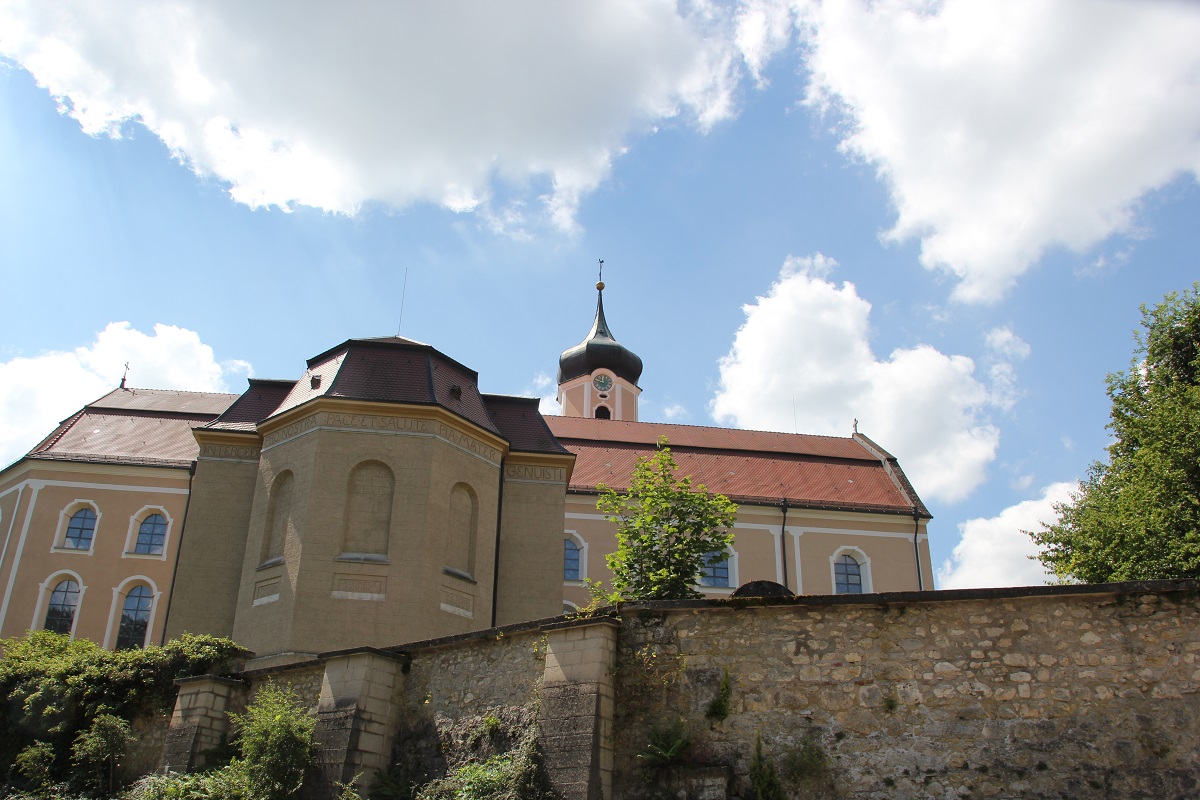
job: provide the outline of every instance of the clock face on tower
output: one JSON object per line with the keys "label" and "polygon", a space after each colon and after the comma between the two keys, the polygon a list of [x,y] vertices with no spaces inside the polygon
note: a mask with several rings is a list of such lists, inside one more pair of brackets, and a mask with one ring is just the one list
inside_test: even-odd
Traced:
{"label": "clock face on tower", "polygon": [[599,391],[607,391],[611,389],[613,385],[612,378],[607,375],[599,374],[593,380],[593,386]]}

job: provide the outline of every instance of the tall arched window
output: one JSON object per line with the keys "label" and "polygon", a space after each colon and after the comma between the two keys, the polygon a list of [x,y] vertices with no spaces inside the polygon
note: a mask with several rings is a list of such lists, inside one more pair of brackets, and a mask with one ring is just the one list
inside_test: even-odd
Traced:
{"label": "tall arched window", "polygon": [[72,632],[80,595],[79,585],[73,580],[68,579],[59,582],[51,593],[45,619],[43,625],[44,629],[67,635]]}
{"label": "tall arched window", "polygon": [[444,566],[454,571],[469,576],[473,575],[476,544],[476,533],[478,525],[478,504],[473,490],[465,484],[459,483],[451,489]]}
{"label": "tall arched window", "polygon": [[581,571],[580,568],[580,546],[571,538],[564,538],[564,574],[563,579],[567,581],[576,581],[580,580]]}
{"label": "tall arched window", "polygon": [[835,594],[863,593],[862,569],[859,561],[849,554],[843,554],[834,562]]}
{"label": "tall arched window", "polygon": [[93,509],[86,507],[75,511],[68,524],[63,543],[64,548],[86,550],[90,549],[97,519],[97,515]]}
{"label": "tall arched window", "polygon": [[388,550],[394,490],[394,478],[390,469],[382,463],[370,461],[358,465],[351,471],[347,489],[345,525],[343,533],[343,553],[386,555]]}
{"label": "tall arched window", "polygon": [[163,552],[167,529],[167,520],[161,513],[152,513],[145,517],[139,524],[138,531],[134,552],[140,554],[152,554],[157,555]]}
{"label": "tall arched window", "polygon": [[272,487],[269,501],[266,526],[264,532],[262,562],[283,557],[286,534],[292,523],[293,489],[293,474],[289,471],[285,471],[276,478]]}
{"label": "tall arched window", "polygon": [[153,603],[152,591],[146,585],[138,585],[127,594],[123,603],[116,646],[117,650],[140,648],[145,645],[149,620]]}

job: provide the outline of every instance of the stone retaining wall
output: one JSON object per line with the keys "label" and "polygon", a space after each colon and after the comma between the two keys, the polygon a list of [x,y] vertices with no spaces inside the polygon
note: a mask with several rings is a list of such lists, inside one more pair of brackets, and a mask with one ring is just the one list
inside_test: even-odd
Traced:
{"label": "stone retaining wall", "polygon": [[[1200,583],[1192,581],[1109,585],[746,600],[669,602],[626,606],[609,618],[547,620],[382,650],[363,649],[325,654],[309,665],[245,673],[250,693],[267,678],[294,683],[316,714],[329,786],[361,772],[363,785],[398,752],[441,770],[474,751],[458,752],[463,741],[478,743],[478,727],[492,717],[512,734],[537,724],[553,782],[567,800],[710,800],[754,796],[748,776],[757,738],[792,798],[1186,798],[1200,796]],[[660,743],[677,721],[689,743],[668,766],[651,768],[651,734],[657,730]],[[729,687],[727,709],[715,703],[726,675]]]}
{"label": "stone retaining wall", "polygon": [[[625,612],[619,641],[616,720],[617,798],[648,797],[657,786],[642,765],[650,729],[681,716],[692,741],[684,758],[694,764],[732,765],[734,792],[747,796],[749,767],[757,736],[784,777],[790,796],[875,798],[1044,797],[1196,797],[1200,750],[1200,629],[1195,588],[1145,591],[1133,586],[1083,595],[1077,589],[973,592],[802,599],[781,604],[716,608],[705,603]],[[705,717],[726,670],[732,683],[729,717],[718,721]]]}

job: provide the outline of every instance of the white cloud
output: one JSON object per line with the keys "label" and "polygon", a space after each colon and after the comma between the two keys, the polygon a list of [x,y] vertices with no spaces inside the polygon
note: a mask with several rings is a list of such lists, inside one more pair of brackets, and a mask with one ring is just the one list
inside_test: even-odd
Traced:
{"label": "white cloud", "polygon": [[956,299],[986,303],[1000,298],[1050,247],[1061,246],[1082,252],[1116,234],[1141,235],[1136,221],[1139,198],[1179,176],[1200,177],[1200,4],[1149,0],[1009,0],[985,4],[974,0],[847,0],[839,2],[749,0],[738,42],[752,66],[781,49],[781,21],[791,17],[800,29],[810,75],[806,103],[836,112],[844,152],[873,166],[889,188],[898,218],[885,237],[893,240],[920,239],[922,264],[957,276]]}
{"label": "white cloud", "polygon": [[88,403],[116,388],[129,362],[128,386],[206,391],[230,391],[229,377],[251,373],[250,365],[242,361],[216,362],[212,348],[201,341],[198,333],[174,326],[155,324],[153,336],[133,329],[128,322],[110,323],[89,346],[30,357],[17,357],[0,364],[0,466],[12,463],[53,430],[58,423]]}
{"label": "white cloud", "polygon": [[808,258],[789,258],[767,295],[744,307],[747,319],[737,333],[730,353],[720,361],[720,385],[710,408],[715,419],[744,427],[847,436],[856,417],[861,431],[897,456],[921,497],[952,502],[964,498],[984,480],[987,465],[996,457],[1000,431],[986,420],[986,409],[996,403],[988,388],[974,377],[975,362],[962,355],[946,355],[927,345],[895,350],[885,359],[876,358],[868,342],[870,304],[858,296],[854,284],[834,285],[823,277],[837,262],[819,254]]}
{"label": "white cloud", "polygon": [[624,139],[665,119],[683,116],[703,129],[733,114],[733,94],[741,64],[720,8],[694,2],[686,15],[670,0],[632,0],[399,3],[245,3],[238,0],[178,0],[156,4],[67,2],[50,5],[31,1],[6,4],[0,12],[0,51],[30,71],[89,133],[118,135],[131,120],[143,124],[197,172],[227,181],[233,199],[254,206],[299,204],[349,214],[370,200],[398,207],[428,201],[456,211],[483,210],[485,226],[512,224],[525,236],[521,197],[542,197],[541,218],[569,231],[579,199],[606,177]]}
{"label": "white cloud", "polygon": [[664,407],[662,411],[664,418],[670,422],[684,422],[691,416],[683,405],[677,404],[671,404]]}
{"label": "white cloud", "polygon": [[557,383],[548,374],[539,372],[535,376],[530,385],[525,388],[522,395],[529,396],[537,396],[539,400],[539,411],[544,415],[559,415],[563,412],[557,398]]}
{"label": "white cloud", "polygon": [[961,539],[954,549],[950,558],[938,570],[938,587],[942,589],[1042,585],[1054,577],[1046,572],[1040,563],[1029,558],[1037,553],[1036,545],[1022,532],[1039,530],[1042,522],[1053,522],[1057,517],[1052,504],[1070,501],[1070,492],[1077,490],[1078,484],[1071,482],[1059,482],[1045,487],[1039,499],[1025,501],[1004,509],[996,517],[971,519],[959,524]]}
{"label": "white cloud", "polygon": [[993,351],[996,355],[1007,359],[1022,360],[1028,357],[1032,352],[1031,347],[1007,326],[1003,326],[991,330],[987,333],[985,341],[989,349]]}

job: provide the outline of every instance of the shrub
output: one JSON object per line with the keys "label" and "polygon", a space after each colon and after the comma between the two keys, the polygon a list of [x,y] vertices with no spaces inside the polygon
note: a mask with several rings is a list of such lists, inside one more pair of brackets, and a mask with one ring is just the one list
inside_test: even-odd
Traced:
{"label": "shrub", "polygon": [[707,707],[706,716],[710,721],[721,722],[729,716],[732,691],[730,672],[725,668],[716,695]]}
{"label": "shrub", "polygon": [[254,800],[283,800],[298,792],[310,768],[314,765],[315,747],[313,740],[315,721],[299,703],[293,689],[270,682],[260,689],[244,714],[229,715],[240,733],[242,756],[240,764],[245,774],[248,788]]}
{"label": "shrub", "polygon": [[451,772],[447,777],[429,782],[416,796],[418,800],[549,800],[554,796],[537,743],[536,730],[531,730],[519,742],[515,748],[505,753],[495,755],[483,761],[468,761]]}
{"label": "shrub", "polygon": [[649,732],[649,741],[644,751],[637,756],[648,765],[654,767],[667,767],[676,763],[689,743],[682,717],[677,717],[670,726],[663,728],[652,727]]}
{"label": "shrub", "polygon": [[779,776],[773,761],[763,756],[761,733],[756,738],[755,752],[750,767],[750,781],[756,800],[784,800],[785,796]]}

